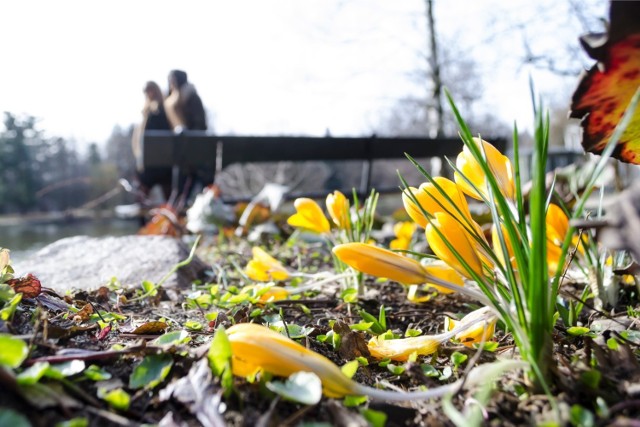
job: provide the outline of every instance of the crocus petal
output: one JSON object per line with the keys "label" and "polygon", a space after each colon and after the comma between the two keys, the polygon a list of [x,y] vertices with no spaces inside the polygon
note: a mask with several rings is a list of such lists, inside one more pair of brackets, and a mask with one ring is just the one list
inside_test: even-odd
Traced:
{"label": "crocus petal", "polygon": [[259,247],[253,247],[252,252],[253,258],[249,262],[245,269],[245,273],[253,280],[260,281],[267,281],[274,280],[281,281],[289,278],[289,273],[285,267],[281,263]]}
{"label": "crocus petal", "polygon": [[547,238],[551,240],[555,245],[561,246],[565,239],[569,229],[569,219],[565,212],[558,206],[554,204],[549,204],[545,219],[547,230]]}
{"label": "crocus petal", "polygon": [[476,274],[483,276],[483,259],[478,252],[478,244],[473,237],[460,224],[452,215],[441,212],[435,214],[435,219],[426,228],[425,234],[430,247],[436,255],[463,276],[472,279],[471,275],[467,270],[460,262],[452,250],[447,245],[446,240]]}
{"label": "crocus petal", "polygon": [[[429,275],[439,279],[461,287],[464,287],[464,279],[460,274],[441,260],[438,260],[428,265],[424,266]],[[414,285],[410,286],[407,295],[408,300],[416,303],[425,302],[431,299],[432,294],[417,294],[423,288],[429,288],[437,290],[439,293],[448,294],[455,292],[454,290],[440,286],[434,283],[426,282],[424,286],[418,285]]]}
{"label": "crocus petal", "polygon": [[549,277],[555,277],[556,274],[560,265],[560,259],[562,252],[562,248],[554,243],[549,239],[547,239],[547,255],[547,265]]}
{"label": "crocus petal", "polygon": [[294,201],[294,203],[297,213],[289,217],[287,221],[289,225],[306,229],[318,233],[328,233],[330,230],[330,225],[321,208],[314,200],[307,198],[299,198]]}
{"label": "crocus petal", "polygon": [[474,343],[478,343],[490,340],[493,336],[495,332],[495,327],[498,317],[492,316],[488,319],[479,321],[479,319],[487,315],[490,311],[489,307],[484,307],[468,314],[459,321],[447,318],[445,322],[445,329],[450,331],[475,322],[475,324],[457,334],[453,337],[467,347],[472,347]]}
{"label": "crocus petal", "polygon": [[[440,261],[436,261],[424,267],[429,275],[458,286],[463,287],[464,285],[464,279],[458,272],[445,263]],[[453,290],[440,286],[436,284],[428,282],[425,284],[436,289],[441,293],[448,294],[455,292]]]}
{"label": "crocus petal", "polygon": [[494,252],[496,256],[502,265],[506,266],[507,259],[515,269],[516,263],[513,247],[506,231],[504,225],[501,225],[502,229],[502,235],[504,239],[507,250],[507,256],[503,253],[502,246],[500,243],[500,237],[496,226],[494,222],[491,229],[492,243]]}
{"label": "crocus petal", "polygon": [[381,337],[373,337],[367,344],[372,357],[379,359],[384,359],[386,358],[397,361],[404,361],[408,360],[409,356],[414,353],[418,355],[426,355],[433,354],[438,348],[442,341],[447,339],[437,335],[435,336],[422,336],[399,339],[386,340]]}
{"label": "crocus petal", "polygon": [[246,275],[251,279],[255,281],[259,281],[264,282],[270,281],[270,277],[268,273],[267,274],[268,267],[262,263],[256,260],[251,259],[248,263],[244,270]]}
{"label": "crocus petal", "polygon": [[260,302],[267,302],[278,301],[283,300],[288,298],[289,294],[288,290],[282,287],[278,286],[272,286],[267,292],[263,293],[260,297]]}
{"label": "crocus petal", "polygon": [[361,272],[378,277],[384,277],[407,285],[424,283],[428,278],[424,267],[417,261],[385,249],[371,245],[362,243],[345,243],[347,244],[338,245],[333,248],[333,253],[342,261],[348,265]]}
{"label": "crocus petal", "polygon": [[420,208],[407,193],[408,192],[416,197],[421,205],[424,206],[419,196],[421,196],[421,192],[416,187],[410,187],[403,191],[402,199],[405,209],[407,213],[413,221],[417,223],[420,227],[424,228],[428,225],[428,220]]}
{"label": "crocus petal", "polygon": [[402,238],[396,238],[398,239],[393,239],[390,243],[389,248],[395,250],[408,250],[409,248],[410,243],[410,239]]}
{"label": "crocus petal", "polygon": [[[242,288],[241,293],[254,293],[255,295],[259,295],[259,302],[264,303],[283,300],[289,298],[289,291],[285,288],[278,286],[274,286],[264,285],[258,284],[260,285],[249,285]],[[265,286],[268,289],[264,290]]]}
{"label": "crocus petal", "polygon": [[[478,138],[472,138],[478,146],[481,142],[486,156],[486,160],[500,188],[503,195],[509,199],[513,200],[515,195],[515,186],[513,178],[513,172],[510,160],[489,143]],[[484,172],[475,158],[467,146],[465,145],[462,152],[458,156],[456,162],[457,169],[468,179],[473,183],[484,197],[488,197],[487,181]],[[456,172],[454,176],[455,181],[466,194],[477,199],[481,200],[481,195]]]}
{"label": "crocus petal", "polygon": [[238,376],[248,376],[260,371],[267,372],[277,376],[287,377],[294,373],[302,371],[315,373],[322,381],[324,394],[330,397],[341,397],[352,394],[357,394],[358,385],[342,373],[339,367],[323,356],[310,350],[288,338],[264,326],[248,323],[241,323],[228,328],[227,333],[232,350],[232,369],[234,374]]}
{"label": "crocus petal", "polygon": [[407,190],[413,194],[422,208],[418,207],[410,195],[405,192],[402,194],[403,203],[408,214],[415,222],[423,228],[426,228],[428,221],[423,212],[423,210],[433,215],[437,212],[446,212],[458,218],[462,221],[471,216],[466,199],[456,183],[444,177],[436,177],[432,180],[441,188],[437,188],[432,182],[428,182],[421,184],[419,188],[409,187]]}
{"label": "crocus petal", "polygon": [[350,206],[349,201],[344,194],[337,190],[327,196],[326,203],[327,210],[334,224],[341,229],[349,229],[351,225],[349,219],[349,210]]}
{"label": "crocus petal", "polygon": [[416,228],[416,223],[409,221],[402,221],[394,224],[393,230],[396,237],[400,239],[402,238],[407,240],[411,239],[414,233]]}

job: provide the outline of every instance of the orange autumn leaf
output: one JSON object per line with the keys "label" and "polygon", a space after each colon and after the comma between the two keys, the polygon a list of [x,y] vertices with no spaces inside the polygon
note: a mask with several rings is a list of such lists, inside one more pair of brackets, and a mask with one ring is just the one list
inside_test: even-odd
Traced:
{"label": "orange autumn leaf", "polygon": [[6,282],[16,293],[22,293],[24,298],[34,298],[38,296],[41,292],[41,283],[33,274],[29,273],[25,277],[12,279]]}
{"label": "orange autumn leaf", "polygon": [[177,210],[171,205],[166,204],[150,211],[153,215],[149,222],[138,231],[138,235],[162,235],[174,237],[178,237],[179,233],[179,227],[180,227]]}
{"label": "orange autumn leaf", "polygon": [[[609,141],[615,128],[628,106],[635,92],[640,86],[640,2],[612,1],[610,11],[610,27],[609,34],[605,36],[587,35],[581,39],[584,48],[590,56],[598,61],[583,77],[573,96],[570,117],[581,119],[581,125],[583,129],[583,147],[587,152],[601,153]],[[628,163],[640,164],[640,108],[638,108],[623,133],[612,156]]]}

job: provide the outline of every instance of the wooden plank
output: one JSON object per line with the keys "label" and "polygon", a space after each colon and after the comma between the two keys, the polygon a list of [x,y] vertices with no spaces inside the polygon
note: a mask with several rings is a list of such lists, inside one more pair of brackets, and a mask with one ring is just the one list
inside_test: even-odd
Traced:
{"label": "wooden plank", "polygon": [[202,167],[214,169],[216,165],[217,142],[215,138],[205,132],[190,132],[187,134],[181,134],[175,135],[170,132],[162,131],[148,131],[144,134],[142,147],[143,159],[143,165],[151,167],[164,167],[177,165],[182,168],[200,168]]}
{"label": "wooden plank", "polygon": [[225,167],[231,164],[238,163],[291,161],[307,161],[354,160],[361,160],[366,158],[368,140],[364,138],[323,138],[301,137],[219,137],[218,141],[222,144],[222,166]]}
{"label": "wooden plank", "polygon": [[[193,131],[178,135],[163,131],[150,131],[145,133],[143,143],[144,164],[150,166],[168,166],[180,162],[182,166],[214,166],[217,146],[222,145],[222,167],[237,163],[292,161],[369,160],[395,159],[404,158],[406,153],[416,158],[454,156],[463,148],[460,138],[444,138],[432,139],[413,137],[390,138],[340,137],[291,137],[218,136]],[[492,139],[492,143],[503,152],[507,142],[503,139]]]}

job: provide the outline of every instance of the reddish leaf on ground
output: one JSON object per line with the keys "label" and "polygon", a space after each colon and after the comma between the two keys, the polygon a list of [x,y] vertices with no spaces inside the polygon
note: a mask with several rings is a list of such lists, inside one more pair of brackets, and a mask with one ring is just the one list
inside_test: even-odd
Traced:
{"label": "reddish leaf on ground", "polygon": [[[598,61],[583,77],[573,96],[570,117],[582,119],[583,137],[582,145],[587,152],[601,153],[609,141],[616,126],[627,108],[632,97],[640,85],[640,2],[622,2],[612,1],[610,12],[610,29],[608,34],[588,35],[581,39],[583,46],[589,55]],[[629,163],[640,164],[640,109],[637,109],[630,123],[623,134],[612,156]]]}
{"label": "reddish leaf on ground", "polygon": [[97,335],[96,339],[97,338],[99,340],[104,340],[108,335],[112,328],[112,326],[113,325],[109,324],[108,325],[101,329]]}
{"label": "reddish leaf on ground", "polygon": [[26,277],[12,279],[7,282],[13,289],[16,293],[22,293],[24,298],[34,298],[41,294],[41,284],[39,280],[33,274],[29,273]]}
{"label": "reddish leaf on ground", "polygon": [[138,235],[163,235],[175,237],[179,236],[179,229],[180,227],[177,210],[173,207],[169,205],[162,205],[162,206],[151,211],[153,216],[146,225],[139,230]]}

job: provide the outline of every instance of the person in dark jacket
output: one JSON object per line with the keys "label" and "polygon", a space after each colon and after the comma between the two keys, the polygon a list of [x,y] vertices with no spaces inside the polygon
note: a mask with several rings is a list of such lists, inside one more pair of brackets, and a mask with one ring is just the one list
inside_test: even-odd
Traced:
{"label": "person in dark jacket", "polygon": [[206,116],[202,101],[197,92],[194,85],[188,82],[187,73],[181,70],[172,70],[169,74],[169,93],[164,103],[168,118],[174,132],[178,132],[182,130],[207,130]]}
{"label": "person in dark jacket", "polygon": [[135,127],[132,142],[132,148],[135,160],[136,160],[137,178],[140,184],[140,189],[145,196],[148,196],[150,192],[155,185],[160,185],[166,199],[170,198],[172,173],[170,167],[154,167],[145,169],[142,160],[142,145],[141,143],[144,132],[148,130],[171,130],[172,128],[167,117],[164,106],[164,100],[162,92],[158,84],[152,81],[148,81],[145,85],[143,91],[145,97],[145,101],[142,113],[143,118],[139,126]]}
{"label": "person in dark jacket", "polygon": [[[203,131],[207,130],[207,126],[205,110],[202,101],[195,88],[195,86],[188,81],[187,73],[181,70],[171,70],[168,77],[169,89],[169,93],[164,102],[165,108],[170,125],[175,133],[179,133],[186,130],[191,131]],[[183,170],[180,181],[180,192],[188,199],[194,188],[200,185],[203,187],[212,184],[213,180],[205,170]]]}

